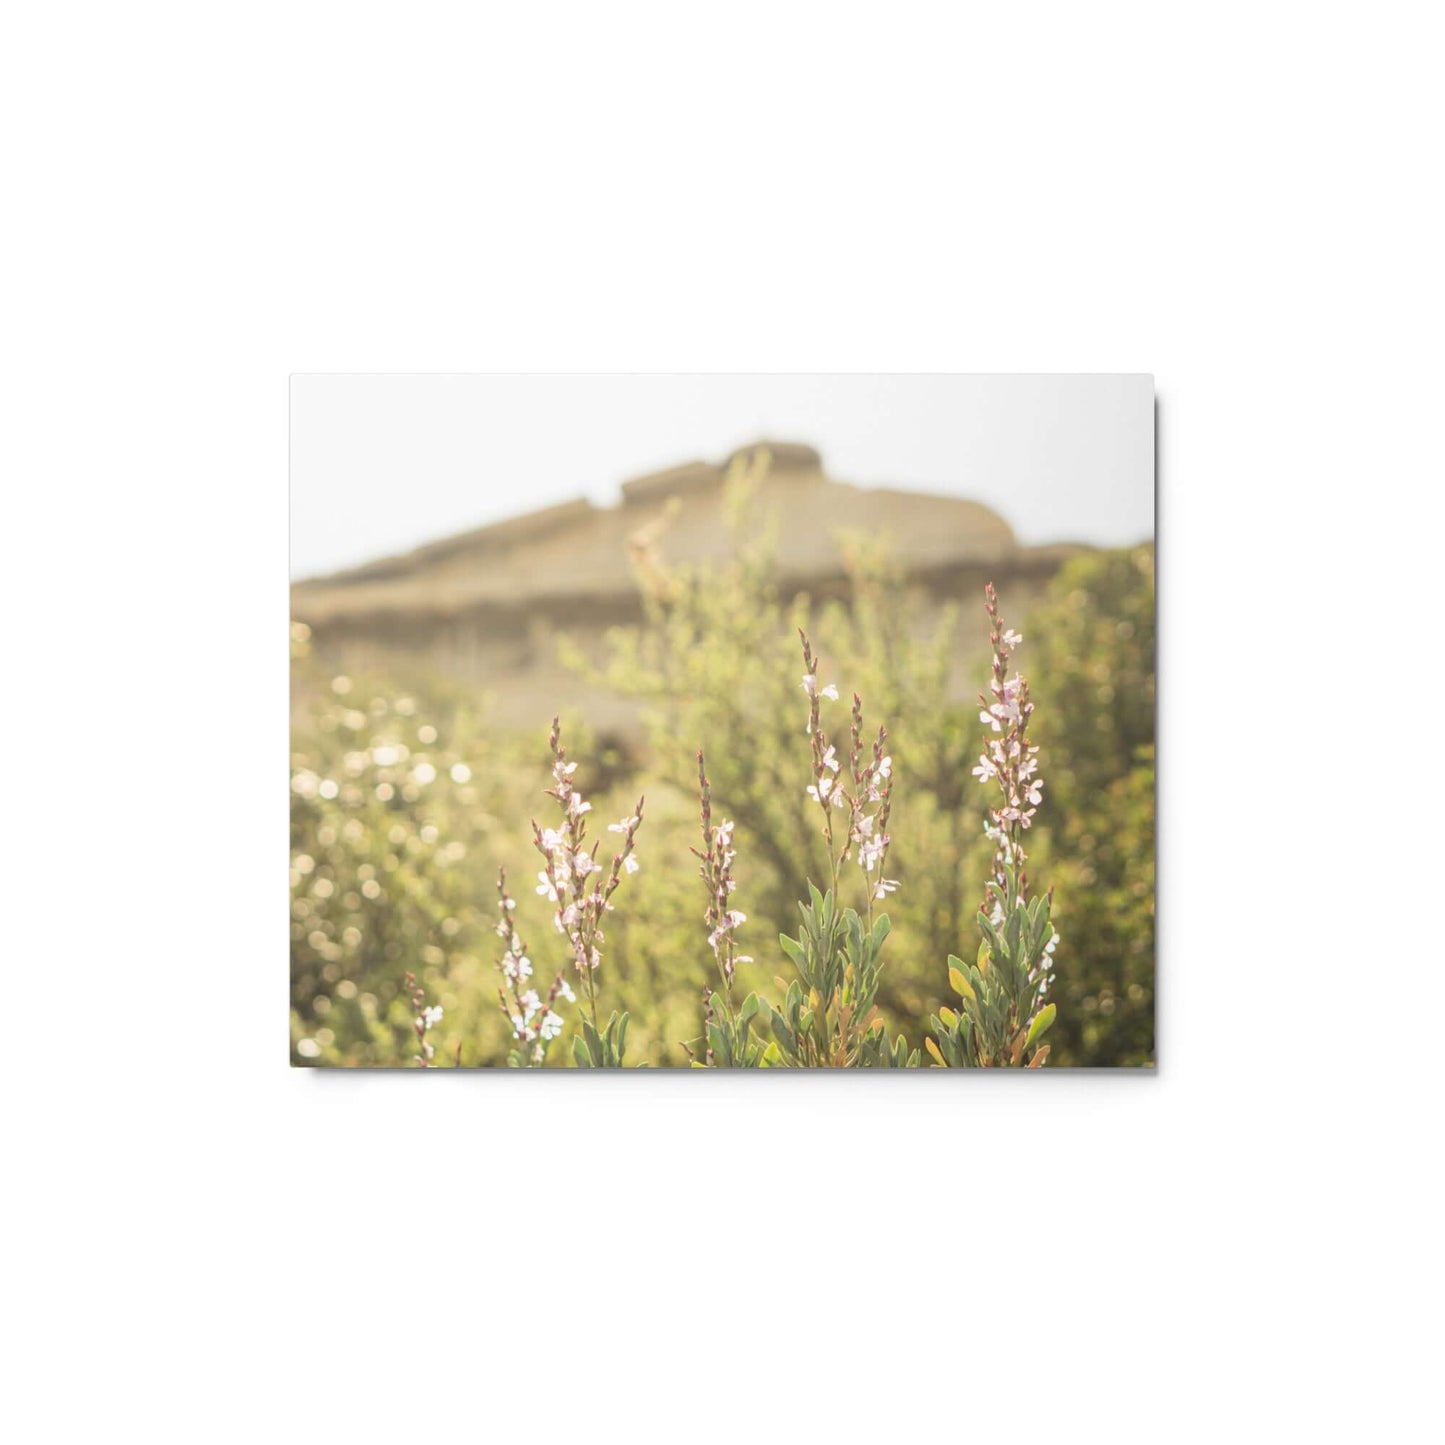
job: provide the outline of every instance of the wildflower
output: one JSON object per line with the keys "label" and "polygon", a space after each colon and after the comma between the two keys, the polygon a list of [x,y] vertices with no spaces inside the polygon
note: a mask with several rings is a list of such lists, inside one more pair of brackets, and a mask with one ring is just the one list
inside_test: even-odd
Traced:
{"label": "wildflower", "polygon": [[539,895],[547,897],[550,902],[555,903],[559,901],[556,889],[551,879],[546,871],[540,869],[537,876],[540,881],[535,891]]}
{"label": "wildflower", "polygon": [[735,928],[747,921],[747,915],[739,910],[729,910],[723,914],[716,927],[707,940],[716,953],[721,942],[730,937]]}
{"label": "wildflower", "polygon": [[[640,864],[634,855],[628,853],[623,859],[623,865],[624,871],[628,874],[633,874],[639,871]],[[609,903],[608,908],[612,907]]]}
{"label": "wildflower", "polygon": [[576,1002],[576,995],[568,982],[559,975],[556,986],[557,994],[565,999],[569,1002]]}
{"label": "wildflower", "polygon": [[432,1006],[425,1009],[421,1016],[425,1027],[429,1028],[434,1026],[440,1022],[444,1012],[442,1006]]}
{"label": "wildflower", "polygon": [[873,895],[875,899],[884,899],[889,894],[896,891],[900,886],[897,880],[880,879],[875,888]]}
{"label": "wildflower", "polygon": [[824,774],[818,778],[817,782],[806,789],[807,795],[826,807],[830,804],[841,807],[845,801],[839,779],[831,778]]}
{"label": "wildflower", "polygon": [[530,989],[519,996],[519,1002],[523,1008],[525,1021],[529,1021],[541,1009],[541,1000],[534,989]]}
{"label": "wildflower", "polygon": [[817,686],[816,674],[811,672],[804,675],[802,682],[803,687],[810,697],[819,697],[837,701],[839,696],[836,684],[829,684],[820,689]]}
{"label": "wildflower", "polygon": [[549,1040],[559,1036],[564,1026],[562,1018],[557,1013],[549,1011],[541,1021],[539,1029],[540,1039]]}
{"label": "wildflower", "polygon": [[625,818],[616,823],[608,825],[608,831],[614,833],[625,834],[632,828],[636,826],[639,820],[635,817]]}

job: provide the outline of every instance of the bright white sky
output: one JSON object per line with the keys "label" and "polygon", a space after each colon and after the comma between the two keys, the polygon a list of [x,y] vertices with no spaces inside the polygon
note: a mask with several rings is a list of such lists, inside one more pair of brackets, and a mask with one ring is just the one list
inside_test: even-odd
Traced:
{"label": "bright white sky", "polygon": [[584,495],[603,505],[616,501],[618,484],[632,476],[699,458],[718,462],[741,444],[760,439],[807,442],[820,450],[828,475],[853,483],[949,493],[983,501],[1004,516],[1024,542],[1075,541],[1123,545],[1152,537],[1154,526],[1153,382],[1148,375],[298,375],[291,380],[291,558],[293,578],[313,576],[414,547],[481,524]]}

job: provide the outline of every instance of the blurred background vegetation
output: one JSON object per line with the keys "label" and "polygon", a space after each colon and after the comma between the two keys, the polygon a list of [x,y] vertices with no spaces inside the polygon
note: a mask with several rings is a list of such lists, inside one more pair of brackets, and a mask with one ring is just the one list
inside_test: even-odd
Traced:
{"label": "blurred background vegetation", "polygon": [[[586,717],[560,708],[578,785],[594,805],[595,835],[647,794],[646,820],[637,838],[641,872],[625,880],[609,923],[601,1005],[631,1012],[628,1063],[686,1064],[680,1041],[698,1036],[703,985],[717,982],[702,916],[707,901],[689,847],[697,841],[696,748],[706,748],[715,815],[736,819],[740,952],[739,984],[778,999],[789,970],[776,936],[795,927],[808,876],[826,878],[811,781],[797,627],[806,626],[842,696],[823,721],[842,740],[851,693],[862,695],[867,728],[887,724],[896,777],[887,873],[902,885],[886,902],[893,927],[879,1000],[890,1029],[919,1047],[928,1015],[949,1000],[946,956],[977,948],[974,921],[990,850],[981,832],[987,796],[970,773],[983,744],[976,700],[949,685],[963,653],[979,688],[988,670],[979,619],[950,609],[921,636],[900,576],[880,549],[861,542],[847,546],[847,597],[782,596],[776,583],[766,535],[740,546],[726,567],[669,571],[645,557],[637,570],[646,605],[643,623],[611,629],[601,654],[560,638],[560,653],[578,677],[638,701],[647,746],[629,750],[597,738]],[[386,676],[336,676],[314,653],[306,626],[294,623],[291,883],[292,1053],[297,1064],[402,1065],[416,1057],[403,973],[412,969],[445,1018],[432,1034],[440,1063],[503,1064],[509,1035],[497,1001],[496,873],[505,866],[542,983],[566,960],[545,899],[537,896],[530,819],[552,822],[545,719],[533,734],[495,727],[484,699],[417,661]],[[1152,545],[1074,557],[1023,616],[1002,597],[1005,618],[1025,633],[1017,663],[1033,688],[1046,798],[1031,837],[1034,887],[1054,887],[1059,930],[1052,1065],[1152,1065],[1154,1054],[1154,578]],[[862,908],[862,877],[854,869],[845,900]],[[572,1010],[555,1062],[571,1061]]]}

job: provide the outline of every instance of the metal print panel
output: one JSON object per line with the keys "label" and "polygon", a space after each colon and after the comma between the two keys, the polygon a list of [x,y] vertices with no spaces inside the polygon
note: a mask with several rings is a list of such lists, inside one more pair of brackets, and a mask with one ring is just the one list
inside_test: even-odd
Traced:
{"label": "metal print panel", "polygon": [[1147,1067],[1154,1065],[1154,400],[1149,376],[297,376],[292,383],[290,1048],[296,1066],[438,1068],[913,1069]]}

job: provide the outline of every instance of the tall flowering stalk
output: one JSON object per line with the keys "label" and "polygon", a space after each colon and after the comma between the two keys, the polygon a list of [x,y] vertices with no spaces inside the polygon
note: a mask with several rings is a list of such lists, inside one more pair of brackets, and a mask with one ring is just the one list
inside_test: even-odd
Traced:
{"label": "tall flowering stalk", "polygon": [[996,788],[1000,800],[989,808],[984,831],[994,846],[992,870],[977,917],[981,940],[975,963],[966,966],[957,956],[949,959],[949,981],[962,1000],[960,1010],[943,1009],[932,1021],[936,1038],[926,1044],[936,1063],[955,1066],[1018,1066],[1026,1060],[1031,1068],[1043,1064],[1049,1047],[1037,1043],[1055,1018],[1056,1006],[1044,1002],[1052,979],[1051,966],[1059,937],[1051,921],[1052,891],[1030,902],[1024,838],[1043,800],[1038,747],[1029,741],[1028,728],[1034,710],[1026,678],[1009,672],[1012,655],[1023,639],[1001,621],[996,592],[990,582],[985,592],[992,656],[990,692],[981,695],[980,721],[986,726],[985,748],[973,773],[983,785]]}
{"label": "tall flowering stalk", "polygon": [[413,1009],[413,1028],[418,1046],[417,1062],[420,1068],[434,1067],[435,1047],[427,1037],[431,1028],[441,1021],[444,1011],[440,1005],[427,1006],[426,995],[413,972],[407,971],[404,976],[404,984]]}
{"label": "tall flowering stalk", "polygon": [[[828,853],[831,887],[822,893],[809,881],[809,903],[799,905],[803,925],[797,937],[780,936],[780,946],[798,970],[781,1007],[769,1013],[775,1048],[766,1061],[801,1067],[906,1066],[917,1061],[901,1036],[891,1045],[875,1002],[883,963],[881,950],[891,928],[886,913],[875,918],[873,905],[899,886],[882,875],[890,840],[887,830],[892,794],[892,760],[886,751],[887,732],[881,726],[873,742],[865,744],[861,698],[853,696],[849,734],[850,749],[846,774],[821,719],[821,700],[838,700],[837,686],[819,684],[819,661],[804,630],[799,629],[805,668],[802,685],[808,699],[807,733],[812,753],[812,781],[806,792],[821,810],[823,836]],[[854,855],[863,873],[866,917],[840,903],[840,869]],[[845,827],[835,827],[834,810],[844,811]]]}
{"label": "tall flowering stalk", "polygon": [[[891,840],[887,832],[892,793],[892,759],[886,751],[887,731],[881,726],[871,743],[865,743],[861,699],[855,692],[850,715],[850,749],[847,775],[821,721],[821,699],[839,700],[836,684],[820,685],[818,679],[819,660],[806,633],[799,629],[806,671],[801,682],[808,699],[807,733],[812,753],[812,782],[805,791],[821,810],[823,838],[827,847],[833,894],[838,894],[841,867],[853,855],[864,873],[867,916],[871,924],[874,903],[899,888],[897,881],[883,877],[883,867]],[[834,823],[834,809],[846,810],[846,825],[839,843]]]}
{"label": "tall flowering stalk", "polygon": [[760,1065],[767,1047],[764,1041],[751,1038],[752,1021],[761,1014],[765,1020],[768,1010],[756,994],[750,993],[739,1008],[734,1005],[733,988],[737,964],[754,962],[751,956],[736,953],[735,930],[748,919],[746,914],[733,906],[732,895],[737,883],[731,870],[737,855],[734,846],[734,823],[730,820],[712,821],[711,786],[707,776],[704,752],[700,749],[697,754],[702,849],[690,849],[700,863],[699,873],[707,890],[708,904],[704,915],[708,944],[718,968],[722,989],[703,988],[703,1036],[696,1042],[704,1054],[701,1062],[691,1044],[682,1046],[695,1064],[752,1067]]}
{"label": "tall flowering stalk", "polygon": [[986,586],[986,609],[991,628],[992,672],[990,694],[980,694],[980,721],[990,729],[984,752],[972,773],[985,785],[997,782],[1002,802],[990,810],[986,832],[995,845],[993,874],[986,887],[985,908],[993,915],[999,913],[1010,867],[1017,869],[1019,894],[1024,896],[1027,885],[1023,834],[1029,828],[1042,800],[1042,779],[1038,775],[1039,748],[1028,741],[1027,728],[1034,709],[1026,678],[1007,674],[1013,650],[1023,641],[1020,634],[1004,626],[999,616],[996,593],[991,583]]}
{"label": "tall flowering stalk", "polygon": [[508,1063],[515,1067],[544,1065],[549,1044],[562,1032],[565,1022],[557,1005],[559,997],[573,1003],[577,997],[561,971],[557,972],[545,998],[541,998],[532,982],[533,966],[515,922],[515,902],[508,892],[505,870],[499,870],[497,885],[500,915],[495,931],[503,942],[504,952],[497,965],[504,981],[498,991],[501,1010],[509,1025],[515,1046],[509,1053]]}
{"label": "tall flowering stalk", "polygon": [[586,816],[593,808],[571,781],[578,765],[568,759],[561,738],[560,720],[554,717],[549,735],[553,785],[546,793],[557,801],[561,812],[560,827],[544,829],[533,819],[534,844],[544,860],[536,892],[556,905],[554,920],[557,932],[567,938],[575,967],[581,980],[587,1006],[582,1038],[573,1040],[574,1061],[600,1066],[620,1065],[628,1015],[613,1014],[604,1034],[599,1022],[597,1006],[597,973],[602,963],[603,917],[615,909],[611,901],[624,875],[639,871],[634,841],[643,816],[644,798],[639,798],[633,815],[609,826],[608,831],[622,835],[621,849],[607,866],[598,861],[599,841],[588,847]]}

